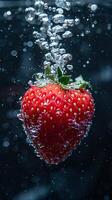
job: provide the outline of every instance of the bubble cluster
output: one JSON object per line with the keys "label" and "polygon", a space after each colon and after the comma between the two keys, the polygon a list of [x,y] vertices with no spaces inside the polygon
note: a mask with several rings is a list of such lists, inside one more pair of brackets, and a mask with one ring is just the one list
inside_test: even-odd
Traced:
{"label": "bubble cluster", "polygon": [[[70,2],[69,2],[65,0],[58,1],[58,0],[55,1],[55,5],[54,7],[50,7],[47,3],[45,3],[41,0],[35,0],[34,6],[32,7],[26,8],[25,13],[26,11],[26,15],[25,18],[27,22],[32,23],[35,19],[37,24],[39,24],[39,26],[38,30],[34,30],[33,32],[33,36],[35,40],[35,44],[36,44],[43,50],[44,56],[44,67],[45,67],[50,64],[52,73],[55,73],[56,69],[60,66],[60,68],[64,71],[67,64],[69,65],[72,58],[72,54],[66,53],[66,51],[63,47],[63,40],[68,38],[68,39],[72,37],[73,33],[69,29],[74,26],[75,23],[79,23],[78,21],[76,22],[76,19],[67,19],[64,12],[70,10],[71,6]],[[67,66],[70,71],[72,67]]]}

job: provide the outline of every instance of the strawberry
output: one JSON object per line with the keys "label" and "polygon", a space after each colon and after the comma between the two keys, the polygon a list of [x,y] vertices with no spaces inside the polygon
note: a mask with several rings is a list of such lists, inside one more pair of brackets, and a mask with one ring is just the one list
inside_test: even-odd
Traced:
{"label": "strawberry", "polygon": [[24,95],[22,99],[21,106],[21,114],[25,130],[30,142],[33,146],[37,155],[42,159],[44,159],[47,163],[52,164],[57,164],[62,161],[66,159],[77,146],[81,141],[82,138],[86,136],[91,125],[94,112],[94,101],[92,96],[90,92],[84,87],[88,84],[81,77],[77,78],[74,84],[67,75],[63,75],[59,67],[57,75],[55,82],[53,76],[50,71],[47,73],[48,78],[53,80],[49,81],[47,79],[46,83],[42,85],[42,81],[45,82],[45,79],[42,79],[39,84],[38,81],[29,88]]}

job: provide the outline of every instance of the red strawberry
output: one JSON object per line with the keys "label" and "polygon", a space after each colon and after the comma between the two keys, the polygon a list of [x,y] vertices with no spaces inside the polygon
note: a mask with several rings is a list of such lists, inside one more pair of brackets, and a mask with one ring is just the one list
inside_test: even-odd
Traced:
{"label": "red strawberry", "polygon": [[[63,88],[63,85],[54,82],[46,84],[45,86],[41,87],[35,84],[30,87],[26,92],[22,99],[21,106],[21,113],[23,120],[24,126],[28,137],[32,144],[35,149],[36,153],[48,163],[51,164],[57,164],[62,161],[70,155],[72,151],[80,142],[83,137],[87,134],[91,124],[94,113],[94,101],[89,91],[83,88],[83,87],[86,82],[82,81],[80,88],[77,83],[69,84],[69,88]],[[75,87],[78,89],[73,89],[75,84]],[[64,78],[62,76],[60,80]],[[66,79],[67,81],[67,76]]]}

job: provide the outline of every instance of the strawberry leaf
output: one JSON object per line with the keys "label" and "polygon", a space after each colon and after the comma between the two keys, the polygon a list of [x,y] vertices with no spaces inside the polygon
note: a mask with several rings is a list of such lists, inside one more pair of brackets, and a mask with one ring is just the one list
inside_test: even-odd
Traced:
{"label": "strawberry leaf", "polygon": [[61,67],[58,67],[57,72],[58,78],[62,77],[63,75],[63,73],[61,69],[59,68]]}
{"label": "strawberry leaf", "polygon": [[75,87],[80,88],[86,88],[87,86],[90,87],[90,83],[84,80],[82,76],[81,75],[75,79]]}
{"label": "strawberry leaf", "polygon": [[63,75],[63,76],[59,78],[59,82],[64,85],[67,85],[70,81],[71,76],[69,75]]}
{"label": "strawberry leaf", "polygon": [[47,76],[47,78],[53,81],[55,81],[55,75],[51,74]]}
{"label": "strawberry leaf", "polygon": [[51,67],[48,65],[45,69],[45,75],[46,77],[50,75],[51,75]]}

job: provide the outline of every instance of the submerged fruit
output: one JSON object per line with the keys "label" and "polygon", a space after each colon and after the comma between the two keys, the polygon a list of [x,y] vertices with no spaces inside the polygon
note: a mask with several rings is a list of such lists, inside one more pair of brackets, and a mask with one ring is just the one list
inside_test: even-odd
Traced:
{"label": "submerged fruit", "polygon": [[45,160],[48,164],[57,164],[65,159],[80,142],[82,138],[86,135],[90,127],[94,113],[94,101],[89,91],[85,89],[64,89],[60,84],[56,83],[49,83],[42,87],[37,86],[33,85],[28,89],[22,99],[21,106],[21,114],[26,132],[28,137],[33,145],[38,155]]}

